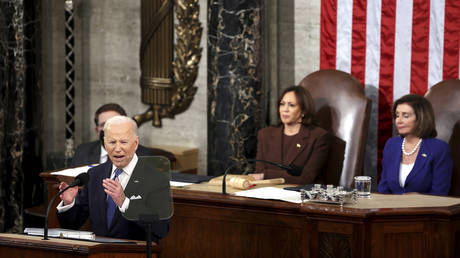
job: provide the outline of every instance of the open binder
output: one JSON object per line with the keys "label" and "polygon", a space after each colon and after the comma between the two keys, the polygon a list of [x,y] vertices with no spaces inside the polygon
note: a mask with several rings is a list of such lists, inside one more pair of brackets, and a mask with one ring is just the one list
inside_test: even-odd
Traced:
{"label": "open binder", "polygon": [[[93,232],[85,231],[73,230],[57,228],[52,228],[54,229],[49,229],[48,234],[49,237],[64,238],[80,239],[89,240],[95,240],[96,238],[95,234]],[[44,228],[25,228],[24,233],[29,235],[42,236],[43,236],[44,232]]]}

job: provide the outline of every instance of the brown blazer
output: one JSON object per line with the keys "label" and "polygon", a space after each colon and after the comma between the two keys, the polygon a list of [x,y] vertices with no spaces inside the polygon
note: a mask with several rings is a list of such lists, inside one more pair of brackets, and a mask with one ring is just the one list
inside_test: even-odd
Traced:
{"label": "brown blazer", "polygon": [[303,168],[301,176],[291,176],[284,170],[271,165],[260,162],[256,162],[256,173],[264,173],[264,178],[267,179],[280,177],[285,178],[286,183],[299,184],[322,183],[325,177],[325,165],[327,160],[330,144],[330,137],[326,130],[319,127],[310,127],[302,126],[297,136],[296,142],[297,144],[290,149],[289,152],[284,154],[284,161],[281,160],[283,126],[263,128],[258,133],[257,159],[269,161],[286,165],[294,165]]}

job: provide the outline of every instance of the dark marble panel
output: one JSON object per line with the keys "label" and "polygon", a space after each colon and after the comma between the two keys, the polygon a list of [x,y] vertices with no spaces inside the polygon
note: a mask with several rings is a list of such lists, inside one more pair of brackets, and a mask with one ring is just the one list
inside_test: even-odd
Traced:
{"label": "dark marble panel", "polygon": [[262,89],[261,74],[262,61],[261,56],[263,45],[261,19],[263,15],[263,0],[228,1],[210,1],[208,13],[208,175],[221,175],[227,167],[233,166],[232,173],[252,170],[253,164],[248,165],[246,159],[256,157],[257,132],[261,125],[261,93]]}
{"label": "dark marble panel", "polygon": [[43,192],[42,181],[38,175],[42,170],[40,154],[41,150],[40,137],[41,115],[40,111],[41,103],[41,90],[39,85],[40,59],[38,54],[39,48],[39,19],[40,1],[27,0],[21,1],[14,1],[0,1],[0,115],[0,179],[0,232],[6,231],[11,232],[21,232],[23,227],[22,217],[24,208],[43,202]]}

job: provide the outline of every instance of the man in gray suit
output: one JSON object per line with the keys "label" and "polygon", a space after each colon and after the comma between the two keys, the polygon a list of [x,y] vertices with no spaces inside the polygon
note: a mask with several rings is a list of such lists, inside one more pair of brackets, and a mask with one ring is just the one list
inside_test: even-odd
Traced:
{"label": "man in gray suit", "polygon": [[[76,150],[74,156],[72,160],[71,166],[80,166],[92,164],[103,163],[107,161],[107,152],[103,146],[100,140],[96,140],[88,143],[84,143],[79,145]],[[96,126],[95,129],[98,139],[101,139],[101,131],[103,134],[103,129],[106,121],[112,117],[121,115],[123,116],[127,116],[126,111],[119,104],[113,103],[109,103],[103,105],[96,110],[94,120]],[[173,154],[169,152],[159,149],[148,148],[143,146],[139,145],[135,153],[139,156],[153,156],[160,155],[166,157],[172,161],[175,159]]]}

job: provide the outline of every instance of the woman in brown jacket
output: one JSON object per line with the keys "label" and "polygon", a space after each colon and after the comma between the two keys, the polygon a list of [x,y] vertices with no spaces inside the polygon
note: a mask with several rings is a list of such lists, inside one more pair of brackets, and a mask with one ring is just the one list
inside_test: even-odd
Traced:
{"label": "woman in brown jacket", "polygon": [[257,161],[255,177],[267,179],[280,177],[285,178],[286,183],[300,184],[323,183],[323,174],[328,155],[330,140],[329,133],[315,124],[314,114],[315,110],[313,100],[309,92],[301,86],[292,86],[285,89],[281,96],[278,103],[279,107],[278,114],[281,122],[277,125],[262,129],[258,133],[258,140],[257,159],[273,162],[297,168],[301,175],[290,175],[287,171],[272,165],[267,164]]}

